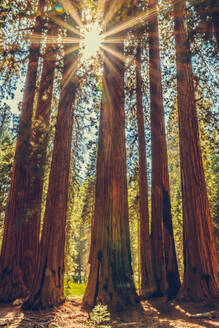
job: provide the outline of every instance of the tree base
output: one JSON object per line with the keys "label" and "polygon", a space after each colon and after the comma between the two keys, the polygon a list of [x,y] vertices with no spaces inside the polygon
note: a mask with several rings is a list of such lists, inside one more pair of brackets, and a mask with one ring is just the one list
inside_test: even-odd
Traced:
{"label": "tree base", "polygon": [[66,299],[64,296],[59,299],[44,299],[38,295],[36,298],[32,297],[28,298],[28,300],[23,303],[22,308],[24,310],[29,310],[36,311],[51,308],[62,305],[65,301]]}
{"label": "tree base", "polygon": [[100,303],[104,305],[107,305],[110,310],[116,313],[122,312],[126,310],[128,306],[136,306],[140,301],[139,297],[136,292],[134,286],[131,281],[127,281],[120,285],[127,286],[122,288],[115,284],[115,282],[113,283],[111,279],[107,278],[108,279],[101,279],[101,281],[98,281],[98,276],[97,274],[96,279],[92,279],[88,280],[87,288],[83,300],[83,307],[86,309],[92,309],[96,304]]}
{"label": "tree base", "polygon": [[141,300],[145,300],[150,298],[153,297],[154,293],[155,295],[156,290],[156,286],[155,285],[149,288],[147,288],[141,289],[140,294],[140,296],[139,296]]}
{"label": "tree base", "polygon": [[14,270],[4,270],[0,275],[0,303],[10,303],[16,300],[17,299],[25,298],[27,295],[28,291],[23,281],[22,276],[20,269],[17,269],[15,274]]}
{"label": "tree base", "polygon": [[201,284],[201,281],[199,285],[200,286],[194,286],[194,288],[189,287],[191,288],[185,286],[185,284],[183,284],[177,296],[177,301],[181,302],[183,301],[188,302],[203,303],[207,303],[214,300],[218,300],[219,298],[219,290],[217,289],[211,290],[206,287],[205,283]]}

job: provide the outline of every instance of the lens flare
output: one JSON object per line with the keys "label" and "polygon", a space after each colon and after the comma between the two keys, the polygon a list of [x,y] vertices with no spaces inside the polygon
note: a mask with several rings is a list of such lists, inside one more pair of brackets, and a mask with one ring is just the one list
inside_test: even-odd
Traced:
{"label": "lens flare", "polygon": [[55,6],[55,10],[58,14],[62,14],[64,11],[64,9],[62,5],[60,4],[56,4]]}

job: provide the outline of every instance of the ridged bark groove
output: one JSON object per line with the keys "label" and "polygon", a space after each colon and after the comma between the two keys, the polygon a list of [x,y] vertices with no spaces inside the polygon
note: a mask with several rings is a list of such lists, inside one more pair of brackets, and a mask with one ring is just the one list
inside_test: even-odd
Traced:
{"label": "ridged bark groove", "polygon": [[[126,167],[125,130],[124,97],[124,65],[119,59],[104,52],[103,94],[99,131],[99,139],[97,161],[97,168],[95,198],[95,205],[94,222],[92,230],[90,257],[90,272],[87,286],[83,301],[84,307],[92,307],[99,301],[107,305],[117,311],[123,310],[128,304],[135,304],[137,299],[132,274],[129,232],[128,209]],[[113,50],[122,53],[122,47],[118,45],[112,45]]]}
{"label": "ridged bark groove", "polygon": [[219,297],[219,266],[218,266],[208,200],[200,145],[197,114],[196,110],[191,59],[191,54],[185,26],[185,20],[186,14],[185,3],[182,1],[173,4],[174,8],[175,31],[176,53],[177,81],[178,103],[179,136],[180,144],[180,162],[182,191],[183,213],[183,232],[184,254],[184,278],[183,285],[180,292],[180,297],[184,297],[194,301],[201,301]]}
{"label": "ridged bark groove", "polygon": [[150,0],[148,10],[152,13],[149,23],[149,65],[150,87],[151,130],[152,154],[152,226],[151,230],[152,244],[155,278],[157,285],[157,290],[155,295],[159,296],[167,294],[169,299],[175,298],[180,287],[180,283],[176,256],[171,213],[169,183],[168,164],[167,149],[165,131],[164,114],[162,92],[161,72],[160,61],[159,39],[157,9],[157,0]]}
{"label": "ridged bark groove", "polygon": [[[27,206],[29,195],[25,185],[29,183],[30,178],[29,171],[29,158],[31,151],[31,146],[30,141],[32,132],[31,128],[33,112],[33,107],[37,77],[37,71],[40,52],[40,44],[32,44],[30,47],[30,58],[27,71],[24,94],[22,107],[19,124],[15,155],[12,172],[8,202],[6,210],[4,231],[0,262],[0,301],[9,302],[26,295],[27,290],[23,280],[22,264],[24,252],[26,251],[26,256],[32,255],[35,256],[35,254],[30,254],[33,249],[37,250],[38,244],[38,239],[36,238],[34,229],[29,229],[30,224],[27,220]],[[33,34],[40,34],[42,27],[42,15],[44,8],[45,0],[39,0],[38,7],[38,11],[40,14],[36,19]],[[27,230],[30,234],[25,234],[25,239],[22,231]],[[29,251],[30,240],[34,244]]]}
{"label": "ridged bark groove", "polygon": [[151,242],[149,228],[149,220],[148,197],[148,187],[147,174],[146,151],[145,133],[144,124],[144,116],[142,102],[142,93],[141,89],[142,87],[141,64],[141,47],[142,46],[138,45],[136,55],[136,82],[137,104],[137,116],[138,134],[139,156],[139,185],[140,207],[140,255],[141,287],[140,294],[142,298],[147,298],[153,295],[156,291],[156,287],[154,279],[154,275],[152,261],[152,255]]}
{"label": "ridged bark groove", "polygon": [[[33,120],[32,129],[32,135],[31,139],[32,149],[29,160],[30,170],[30,177],[26,186],[26,191],[28,191],[29,198],[26,205],[26,213],[28,222],[23,227],[21,233],[21,239],[23,242],[21,253],[22,253],[21,266],[25,285],[30,288],[33,282],[33,278],[36,270],[36,260],[39,244],[40,225],[41,215],[41,206],[43,186],[44,168],[46,159],[46,155],[48,140],[49,121],[51,108],[51,104],[53,92],[53,84],[56,61],[56,47],[48,40],[45,52],[39,89],[39,93],[38,98],[35,116]],[[57,26],[49,21],[49,27],[47,37],[56,36]]]}
{"label": "ridged bark groove", "polygon": [[53,152],[47,197],[43,228],[38,258],[37,265],[37,269],[30,295],[28,299],[23,306],[24,309],[39,309],[46,308],[61,304],[65,300],[64,291],[64,257],[65,235],[66,216],[67,210],[70,159],[72,138],[73,120],[73,103],[77,86],[74,76],[73,75],[66,84],[66,74],[72,65],[72,58],[68,53],[68,46],[65,46],[65,52],[63,77],[60,98],[57,117]]}

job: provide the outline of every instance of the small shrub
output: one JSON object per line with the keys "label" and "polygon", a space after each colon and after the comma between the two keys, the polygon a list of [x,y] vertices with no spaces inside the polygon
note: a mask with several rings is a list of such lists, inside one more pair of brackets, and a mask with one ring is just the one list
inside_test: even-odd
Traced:
{"label": "small shrub", "polygon": [[107,309],[107,306],[105,306],[101,304],[97,304],[90,313],[89,316],[88,322],[86,324],[87,327],[96,328],[112,328],[112,326],[110,324],[110,314]]}

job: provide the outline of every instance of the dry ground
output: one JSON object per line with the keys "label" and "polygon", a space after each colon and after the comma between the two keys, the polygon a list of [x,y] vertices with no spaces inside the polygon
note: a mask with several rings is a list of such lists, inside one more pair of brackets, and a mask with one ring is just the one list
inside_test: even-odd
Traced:
{"label": "dry ground", "polygon": [[[170,327],[179,328],[193,328],[197,327],[208,328],[214,328],[219,327],[219,303],[212,303],[207,305],[190,303],[166,303],[161,299],[157,299],[157,300],[141,302],[141,308],[137,309],[136,308],[128,309],[124,313],[117,315],[112,315],[112,322],[111,324],[113,328],[159,328],[166,328]],[[88,317],[87,312],[81,308],[81,300],[68,300],[61,306],[52,310],[32,312],[32,311],[21,311],[21,305],[0,305],[0,328],[5,327],[16,328],[14,327],[35,328],[85,328]],[[195,318],[195,314],[200,316]]]}

